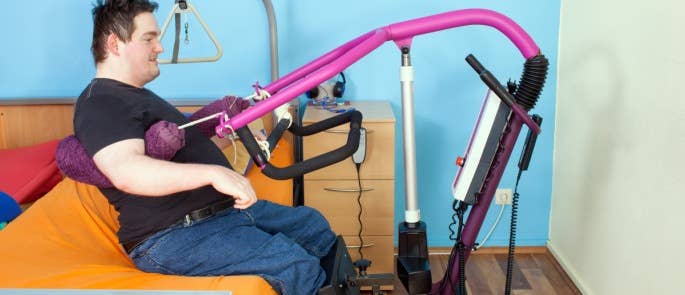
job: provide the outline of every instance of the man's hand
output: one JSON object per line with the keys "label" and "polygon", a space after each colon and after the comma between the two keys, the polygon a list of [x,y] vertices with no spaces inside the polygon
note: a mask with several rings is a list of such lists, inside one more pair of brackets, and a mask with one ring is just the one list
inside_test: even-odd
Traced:
{"label": "man's hand", "polygon": [[256,194],[249,180],[237,172],[221,166],[217,166],[217,173],[212,182],[212,186],[218,191],[224,194],[232,196],[235,200],[235,204],[234,207],[238,209],[245,209],[256,203],[257,199]]}

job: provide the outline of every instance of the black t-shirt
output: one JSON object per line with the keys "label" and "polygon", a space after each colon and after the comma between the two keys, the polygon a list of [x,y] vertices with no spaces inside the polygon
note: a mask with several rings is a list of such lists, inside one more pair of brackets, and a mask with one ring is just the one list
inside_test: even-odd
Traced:
{"label": "black t-shirt", "polygon": [[[184,115],[174,107],[146,88],[139,88],[111,79],[96,78],[86,87],[75,104],[74,123],[75,134],[91,157],[101,149],[120,140],[137,138],[144,139],[146,130],[154,123],[164,120],[181,125],[188,122]],[[160,230],[182,219],[185,214],[213,203],[231,198],[217,191],[210,185],[193,190],[180,192],[162,197],[139,196],[127,193],[114,188],[100,189],[119,213],[120,228],[117,234],[122,243],[138,240],[149,234]],[[177,152],[172,161],[180,163],[198,163],[215,164],[230,167],[225,157],[214,143],[203,135],[195,127],[188,127],[185,132],[185,146]]]}

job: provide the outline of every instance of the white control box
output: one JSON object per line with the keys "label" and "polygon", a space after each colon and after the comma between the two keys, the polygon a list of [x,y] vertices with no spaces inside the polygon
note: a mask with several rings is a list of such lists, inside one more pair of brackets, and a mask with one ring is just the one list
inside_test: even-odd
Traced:
{"label": "white control box", "polygon": [[466,151],[462,158],[461,165],[452,183],[452,192],[455,199],[462,201],[468,204],[475,204],[477,200],[477,194],[480,193],[493,159],[497,151],[500,139],[509,119],[511,109],[505,104],[501,100],[496,94],[488,90],[480,113]]}

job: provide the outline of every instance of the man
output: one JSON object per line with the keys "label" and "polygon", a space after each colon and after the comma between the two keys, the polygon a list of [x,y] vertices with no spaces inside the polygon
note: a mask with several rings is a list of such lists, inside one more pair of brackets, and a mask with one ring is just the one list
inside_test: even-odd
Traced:
{"label": "man", "polygon": [[94,25],[92,49],[96,66],[96,75],[80,96],[75,106],[74,125],[76,136],[86,149],[98,168],[115,187],[100,189],[119,213],[120,228],[117,234],[123,247],[139,269],[148,272],[195,276],[250,274],[261,275],[281,294],[314,294],[321,286],[326,276],[319,264],[319,259],[325,256],[335,241],[335,236],[321,214],[308,207],[286,207],[258,199],[249,181],[232,170],[218,147],[192,127],[185,132],[185,145],[170,162],[145,156],[144,136],[147,129],[155,123],[164,120],[180,125],[187,122],[182,113],[143,86],[160,74],[157,57],[164,50],[158,40],[160,32],[153,14],[158,5],[145,0],[98,1],[93,10]]}

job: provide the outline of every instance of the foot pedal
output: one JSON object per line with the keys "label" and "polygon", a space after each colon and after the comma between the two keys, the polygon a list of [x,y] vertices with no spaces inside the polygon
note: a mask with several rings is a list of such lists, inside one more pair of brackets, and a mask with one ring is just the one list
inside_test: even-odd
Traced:
{"label": "foot pedal", "polygon": [[346,245],[342,237],[343,236],[338,236],[335,244],[326,256],[321,260],[321,264],[325,271],[327,276],[325,285],[318,292],[319,295],[356,295],[360,294],[360,290],[356,280],[356,272],[352,262],[347,251]]}

